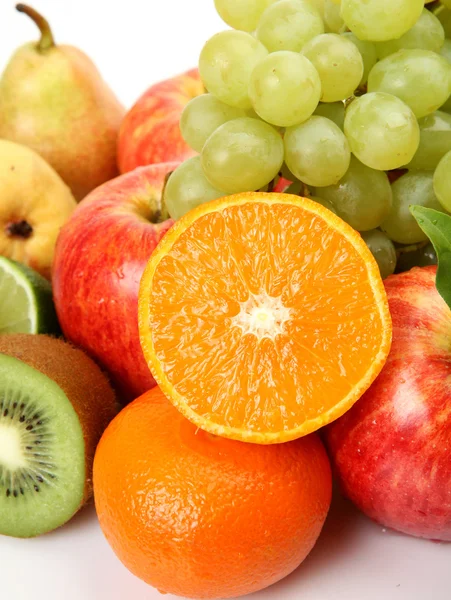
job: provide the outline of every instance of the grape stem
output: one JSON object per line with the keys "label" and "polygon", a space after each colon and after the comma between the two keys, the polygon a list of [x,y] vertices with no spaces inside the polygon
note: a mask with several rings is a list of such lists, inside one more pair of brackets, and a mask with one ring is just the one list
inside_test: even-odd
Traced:
{"label": "grape stem", "polygon": [[396,249],[396,253],[398,259],[401,255],[416,251],[421,249],[427,246],[429,242],[429,240],[425,240],[427,241],[418,242],[418,243],[400,247]]}
{"label": "grape stem", "polygon": [[438,2],[439,1],[432,3],[431,5],[427,7],[435,16],[437,16],[442,12],[445,10],[445,6]]}
{"label": "grape stem", "polygon": [[367,83],[365,83],[357,89],[355,93],[355,97],[359,97],[367,93],[368,92],[368,88]]}
{"label": "grape stem", "polygon": [[354,95],[346,99],[344,102],[345,112],[351,104],[356,98],[356,96]]}
{"label": "grape stem", "polygon": [[311,193],[309,188],[308,187],[305,183],[302,183],[303,187],[301,191],[302,191],[302,197],[310,199],[309,198],[311,197]]}

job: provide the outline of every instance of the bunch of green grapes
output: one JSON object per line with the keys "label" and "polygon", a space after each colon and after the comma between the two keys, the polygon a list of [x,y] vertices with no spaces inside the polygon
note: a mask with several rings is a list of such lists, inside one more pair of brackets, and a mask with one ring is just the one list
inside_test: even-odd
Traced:
{"label": "bunch of green grapes", "polygon": [[234,193],[272,189],[281,177],[288,180],[286,192],[310,197],[332,211],[360,232],[378,262],[383,278],[400,269],[435,260],[426,238],[408,209],[412,203],[451,213],[451,0],[430,3],[423,0],[239,0],[213,0],[220,16],[231,29],[218,33],[206,42],[200,54],[199,71],[207,92],[188,103],[179,124],[185,141],[199,154],[182,164],[169,178],[164,196],[168,212],[177,219],[200,204]]}

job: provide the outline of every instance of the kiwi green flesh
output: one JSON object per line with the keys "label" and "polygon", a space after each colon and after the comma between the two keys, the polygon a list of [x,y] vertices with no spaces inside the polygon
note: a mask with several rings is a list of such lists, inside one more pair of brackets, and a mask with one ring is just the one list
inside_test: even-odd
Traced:
{"label": "kiwi green flesh", "polygon": [[50,378],[20,360],[0,353],[0,534],[17,537],[33,537],[50,531],[66,523],[82,505],[85,485],[85,449],[82,429],[77,415],[71,403],[61,388]]}

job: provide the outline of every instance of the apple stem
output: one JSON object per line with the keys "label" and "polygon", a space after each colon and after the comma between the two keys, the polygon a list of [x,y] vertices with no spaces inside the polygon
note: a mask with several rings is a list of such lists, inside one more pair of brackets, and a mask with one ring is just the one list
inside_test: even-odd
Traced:
{"label": "apple stem", "polygon": [[33,8],[27,5],[20,3],[16,5],[16,10],[29,16],[35,23],[39,29],[41,34],[41,37],[37,45],[38,52],[43,52],[55,46],[55,41],[48,21]]}

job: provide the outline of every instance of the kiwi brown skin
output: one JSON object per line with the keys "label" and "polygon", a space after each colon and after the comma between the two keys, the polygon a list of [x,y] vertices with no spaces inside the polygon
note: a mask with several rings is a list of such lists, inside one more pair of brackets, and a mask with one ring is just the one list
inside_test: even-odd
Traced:
{"label": "kiwi brown skin", "polygon": [[63,391],[71,403],[78,417],[83,433],[85,449],[85,485],[83,497],[79,509],[91,499],[93,494],[92,471],[95,451],[101,436],[109,423],[118,412],[118,406],[114,392],[106,376],[94,362],[83,352],[61,339],[45,335],[19,334],[0,334],[0,352],[20,360],[52,379]]}

